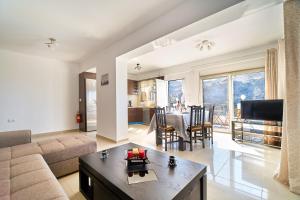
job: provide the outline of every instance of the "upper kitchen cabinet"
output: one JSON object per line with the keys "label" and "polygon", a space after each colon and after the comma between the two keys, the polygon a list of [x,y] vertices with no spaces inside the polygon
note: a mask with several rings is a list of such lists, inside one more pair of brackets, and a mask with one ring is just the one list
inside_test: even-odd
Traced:
{"label": "upper kitchen cabinet", "polygon": [[133,80],[128,80],[128,95],[137,95],[138,93],[138,82]]}

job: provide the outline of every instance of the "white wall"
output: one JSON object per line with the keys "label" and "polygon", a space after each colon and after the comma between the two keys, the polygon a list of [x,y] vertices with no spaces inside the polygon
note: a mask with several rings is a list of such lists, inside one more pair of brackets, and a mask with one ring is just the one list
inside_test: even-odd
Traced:
{"label": "white wall", "polygon": [[0,131],[23,129],[31,129],[33,134],[39,133],[61,131],[63,130],[78,129],[78,126],[75,122],[75,116],[78,109],[78,71],[79,67],[75,64],[71,64],[55,60],[21,54],[0,49]]}
{"label": "white wall", "polygon": [[[205,1],[193,0],[187,0],[172,10],[166,13],[159,18],[155,20],[107,48],[107,49],[98,51],[91,55],[81,63],[81,71],[84,71],[92,66],[97,66],[97,81],[100,83],[101,75],[105,73],[109,73],[110,84],[107,86],[102,86],[98,83],[97,97],[98,101],[97,108],[97,130],[98,134],[116,141],[121,140],[126,138],[128,133],[128,127],[127,92],[127,81],[126,65],[121,64],[117,66],[116,58],[122,55],[154,40],[197,21],[231,6],[237,3],[241,2],[241,0],[225,0],[221,1],[215,0],[211,0],[209,4]],[[126,69],[115,69],[119,67],[125,67]],[[118,73],[125,73],[122,75]]]}

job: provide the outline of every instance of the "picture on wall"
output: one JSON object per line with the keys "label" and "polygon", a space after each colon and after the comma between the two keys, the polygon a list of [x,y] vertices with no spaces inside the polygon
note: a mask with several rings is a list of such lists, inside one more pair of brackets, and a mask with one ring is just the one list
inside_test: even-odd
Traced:
{"label": "picture on wall", "polygon": [[110,84],[109,83],[109,75],[107,72],[105,75],[104,73],[101,77],[101,86],[106,85]]}

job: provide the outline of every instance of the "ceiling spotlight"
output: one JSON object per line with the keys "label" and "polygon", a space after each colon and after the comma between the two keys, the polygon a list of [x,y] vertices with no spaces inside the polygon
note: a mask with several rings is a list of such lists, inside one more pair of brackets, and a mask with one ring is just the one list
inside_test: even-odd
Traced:
{"label": "ceiling spotlight", "polygon": [[44,43],[46,46],[52,50],[54,50],[56,46],[58,46],[57,40],[54,38],[49,38],[49,42]]}
{"label": "ceiling spotlight", "polygon": [[199,42],[198,42],[195,47],[196,48],[200,50],[201,51],[206,49],[207,50],[211,50],[214,45],[215,47],[215,43],[212,41],[207,40],[203,40]]}
{"label": "ceiling spotlight", "polygon": [[163,37],[161,38],[160,38],[152,42],[152,45],[154,49],[156,49],[166,47],[171,45],[177,42],[176,41],[176,40],[168,38],[169,37]]}
{"label": "ceiling spotlight", "polygon": [[140,71],[141,71],[142,68],[138,62],[135,68],[134,66],[134,68],[135,70]]}

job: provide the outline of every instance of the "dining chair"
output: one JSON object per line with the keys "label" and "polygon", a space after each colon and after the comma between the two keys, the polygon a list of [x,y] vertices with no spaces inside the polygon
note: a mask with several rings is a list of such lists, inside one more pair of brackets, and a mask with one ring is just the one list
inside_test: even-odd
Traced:
{"label": "dining chair", "polygon": [[209,108],[208,121],[205,121],[204,126],[205,130],[206,138],[209,138],[210,139],[212,144],[213,144],[213,128],[214,114],[214,110],[215,106],[214,105]]}
{"label": "dining chair", "polygon": [[193,151],[193,138],[196,144],[198,138],[200,141],[201,139],[203,148],[205,148],[205,142],[204,140],[205,136],[204,131],[205,113],[205,107],[197,106],[191,106],[190,111],[190,123],[187,129],[187,131],[189,135],[189,141],[185,141],[190,144],[190,151]]}
{"label": "dining chair", "polygon": [[[159,135],[158,137],[165,141],[165,151],[167,151],[167,144],[170,143],[170,144],[178,141],[178,136],[176,132],[175,133],[175,128],[172,126],[167,125],[165,108],[164,107],[162,108],[159,107],[155,109],[156,125],[156,130]],[[170,141],[168,142],[167,140],[169,139]]]}

